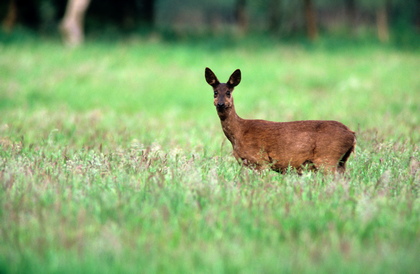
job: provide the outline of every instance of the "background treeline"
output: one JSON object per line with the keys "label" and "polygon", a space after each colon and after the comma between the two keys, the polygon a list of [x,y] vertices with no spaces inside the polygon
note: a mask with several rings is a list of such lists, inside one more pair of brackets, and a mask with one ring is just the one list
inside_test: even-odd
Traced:
{"label": "background treeline", "polygon": [[368,34],[373,35],[383,42],[389,41],[391,36],[402,37],[408,33],[412,36],[417,35],[420,27],[420,0],[215,0],[211,1],[199,0],[100,0],[5,0],[0,2],[0,15],[3,30],[10,33],[18,26],[35,30],[44,33],[55,33],[66,14],[77,17],[74,12],[69,12],[70,7],[82,2],[87,7],[79,15],[78,21],[82,30],[88,33],[114,31],[120,33],[128,33],[149,30],[162,33],[170,33],[175,37],[182,37],[186,35],[232,33],[245,34],[259,32],[271,34],[277,37],[306,36],[311,39],[315,39],[321,34],[328,34],[355,37]]}

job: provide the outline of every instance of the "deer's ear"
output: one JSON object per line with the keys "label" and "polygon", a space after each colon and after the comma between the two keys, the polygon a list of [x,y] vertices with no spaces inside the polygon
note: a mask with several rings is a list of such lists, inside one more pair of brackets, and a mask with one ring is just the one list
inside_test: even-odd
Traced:
{"label": "deer's ear", "polygon": [[241,71],[238,69],[233,72],[233,73],[230,77],[227,84],[228,84],[233,87],[237,86],[240,83],[241,79]]}
{"label": "deer's ear", "polygon": [[220,84],[220,83],[216,76],[212,71],[212,70],[207,67],[206,66],[205,72],[205,76],[207,83],[213,87],[214,87]]}

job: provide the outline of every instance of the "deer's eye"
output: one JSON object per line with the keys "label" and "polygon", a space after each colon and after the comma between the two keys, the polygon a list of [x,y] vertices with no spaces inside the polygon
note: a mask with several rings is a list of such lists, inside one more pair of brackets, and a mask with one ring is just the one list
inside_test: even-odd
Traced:
{"label": "deer's eye", "polygon": [[217,97],[218,93],[217,91],[214,91],[214,96]]}
{"label": "deer's eye", "polygon": [[227,91],[226,94],[229,98],[231,94],[231,92],[229,91]]}

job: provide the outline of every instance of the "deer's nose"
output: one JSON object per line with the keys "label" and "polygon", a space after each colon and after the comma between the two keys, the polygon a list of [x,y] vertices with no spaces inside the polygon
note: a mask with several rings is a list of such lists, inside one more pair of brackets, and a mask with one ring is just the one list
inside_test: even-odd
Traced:
{"label": "deer's nose", "polygon": [[224,102],[217,102],[217,105],[216,106],[218,111],[221,111],[225,109],[226,107]]}

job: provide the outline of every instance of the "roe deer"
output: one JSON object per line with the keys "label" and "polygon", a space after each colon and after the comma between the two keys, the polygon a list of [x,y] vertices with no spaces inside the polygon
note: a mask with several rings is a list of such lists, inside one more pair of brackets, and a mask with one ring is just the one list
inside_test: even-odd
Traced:
{"label": "roe deer", "polygon": [[241,82],[241,71],[238,69],[233,72],[227,83],[221,83],[210,69],[206,67],[205,74],[206,82],[214,88],[214,101],[224,133],[233,146],[233,156],[244,165],[254,169],[259,170],[269,167],[275,171],[284,173],[289,166],[301,173],[305,165],[312,170],[322,169],[328,172],[344,172],[346,162],[356,145],[355,133],[340,122],[334,121],[313,120],[286,122],[274,122],[263,120],[253,120],[243,119],[238,116],[235,110],[232,94],[234,87]]}

